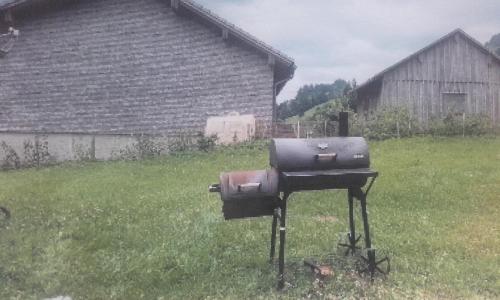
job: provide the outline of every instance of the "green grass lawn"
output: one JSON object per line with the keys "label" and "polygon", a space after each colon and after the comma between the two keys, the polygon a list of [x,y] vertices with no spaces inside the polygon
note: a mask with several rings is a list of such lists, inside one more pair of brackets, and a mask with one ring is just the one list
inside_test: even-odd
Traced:
{"label": "green grass lawn", "polygon": [[[350,260],[340,255],[336,248],[339,234],[348,231],[346,191],[328,191],[293,194],[289,203],[287,251],[287,280],[292,285],[284,292],[276,292],[276,267],[268,264],[268,253],[271,219],[267,218],[225,222],[222,217],[219,195],[207,193],[208,184],[217,182],[219,171],[266,168],[269,162],[266,146],[220,150],[210,153],[186,154],[139,162],[121,162],[70,164],[53,167],[0,173],[0,206],[8,207],[12,215],[10,221],[0,221],[0,299],[35,299],[65,295],[78,299],[98,299],[293,298],[319,297],[346,298],[500,298],[500,138],[441,139],[415,138],[371,143],[372,166],[381,172],[368,198],[370,223],[375,247],[392,258],[392,271],[387,280],[377,280],[371,285],[351,271]],[[313,257],[333,264],[335,275],[320,286],[302,264],[302,258]]]}

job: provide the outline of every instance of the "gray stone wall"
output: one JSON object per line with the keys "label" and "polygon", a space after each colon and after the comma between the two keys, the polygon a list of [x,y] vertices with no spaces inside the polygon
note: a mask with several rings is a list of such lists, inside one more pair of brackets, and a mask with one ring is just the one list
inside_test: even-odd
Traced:
{"label": "gray stone wall", "polygon": [[93,0],[89,1],[71,1],[63,5],[17,13],[15,26],[20,30],[20,36],[12,51],[0,60],[0,132],[8,133],[127,134],[157,134],[173,136],[185,131],[203,131],[207,118],[234,112],[256,115],[257,121],[271,123],[273,107],[273,70],[267,65],[267,60],[253,51],[222,40],[220,34],[195,21],[175,14],[168,5],[169,1],[151,0]]}

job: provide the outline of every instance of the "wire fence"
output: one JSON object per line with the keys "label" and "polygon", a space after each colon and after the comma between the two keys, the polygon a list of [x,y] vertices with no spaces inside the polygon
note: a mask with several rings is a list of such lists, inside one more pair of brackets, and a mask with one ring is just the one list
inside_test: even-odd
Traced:
{"label": "wire fence", "polygon": [[[475,136],[488,134],[496,135],[500,134],[500,127],[493,125],[489,119],[479,115],[466,115],[464,114],[446,118],[430,120],[427,124],[423,125],[410,118],[383,118],[372,120],[361,120],[355,117],[349,118],[349,136],[363,136],[371,139],[380,140],[391,138],[401,138],[418,135],[447,136]],[[295,122],[285,121],[279,121],[272,124],[258,123],[256,127],[256,139],[277,138],[308,138],[331,137],[338,136],[339,126],[338,121],[308,121],[300,120]]]}
{"label": "wire fence", "polygon": [[328,137],[338,136],[338,122],[322,121],[323,122],[313,121],[303,121],[291,122],[280,121],[272,123],[272,125],[262,123],[257,125],[256,132],[256,138],[267,138],[271,137],[280,138],[305,138]]}

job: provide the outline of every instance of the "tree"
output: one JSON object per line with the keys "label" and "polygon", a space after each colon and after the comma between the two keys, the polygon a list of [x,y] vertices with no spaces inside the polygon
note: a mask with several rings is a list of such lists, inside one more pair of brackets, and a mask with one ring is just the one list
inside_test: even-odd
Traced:
{"label": "tree", "polygon": [[485,46],[497,55],[500,56],[500,33],[497,34],[492,36],[490,40],[485,45]]}

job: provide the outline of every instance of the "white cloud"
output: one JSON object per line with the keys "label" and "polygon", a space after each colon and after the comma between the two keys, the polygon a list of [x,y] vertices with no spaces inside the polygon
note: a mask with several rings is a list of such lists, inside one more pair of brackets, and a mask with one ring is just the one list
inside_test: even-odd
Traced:
{"label": "white cloud", "polygon": [[295,78],[289,83],[279,96],[281,101],[294,97],[298,87],[308,83],[332,82],[338,78],[350,79],[355,78],[360,83],[377,73],[456,28],[460,27],[481,42],[485,42],[494,34],[500,32],[500,1],[496,0],[357,0],[344,1],[336,0],[312,0],[308,1],[292,0],[197,0],[201,4],[257,37],[294,58],[298,67]]}

